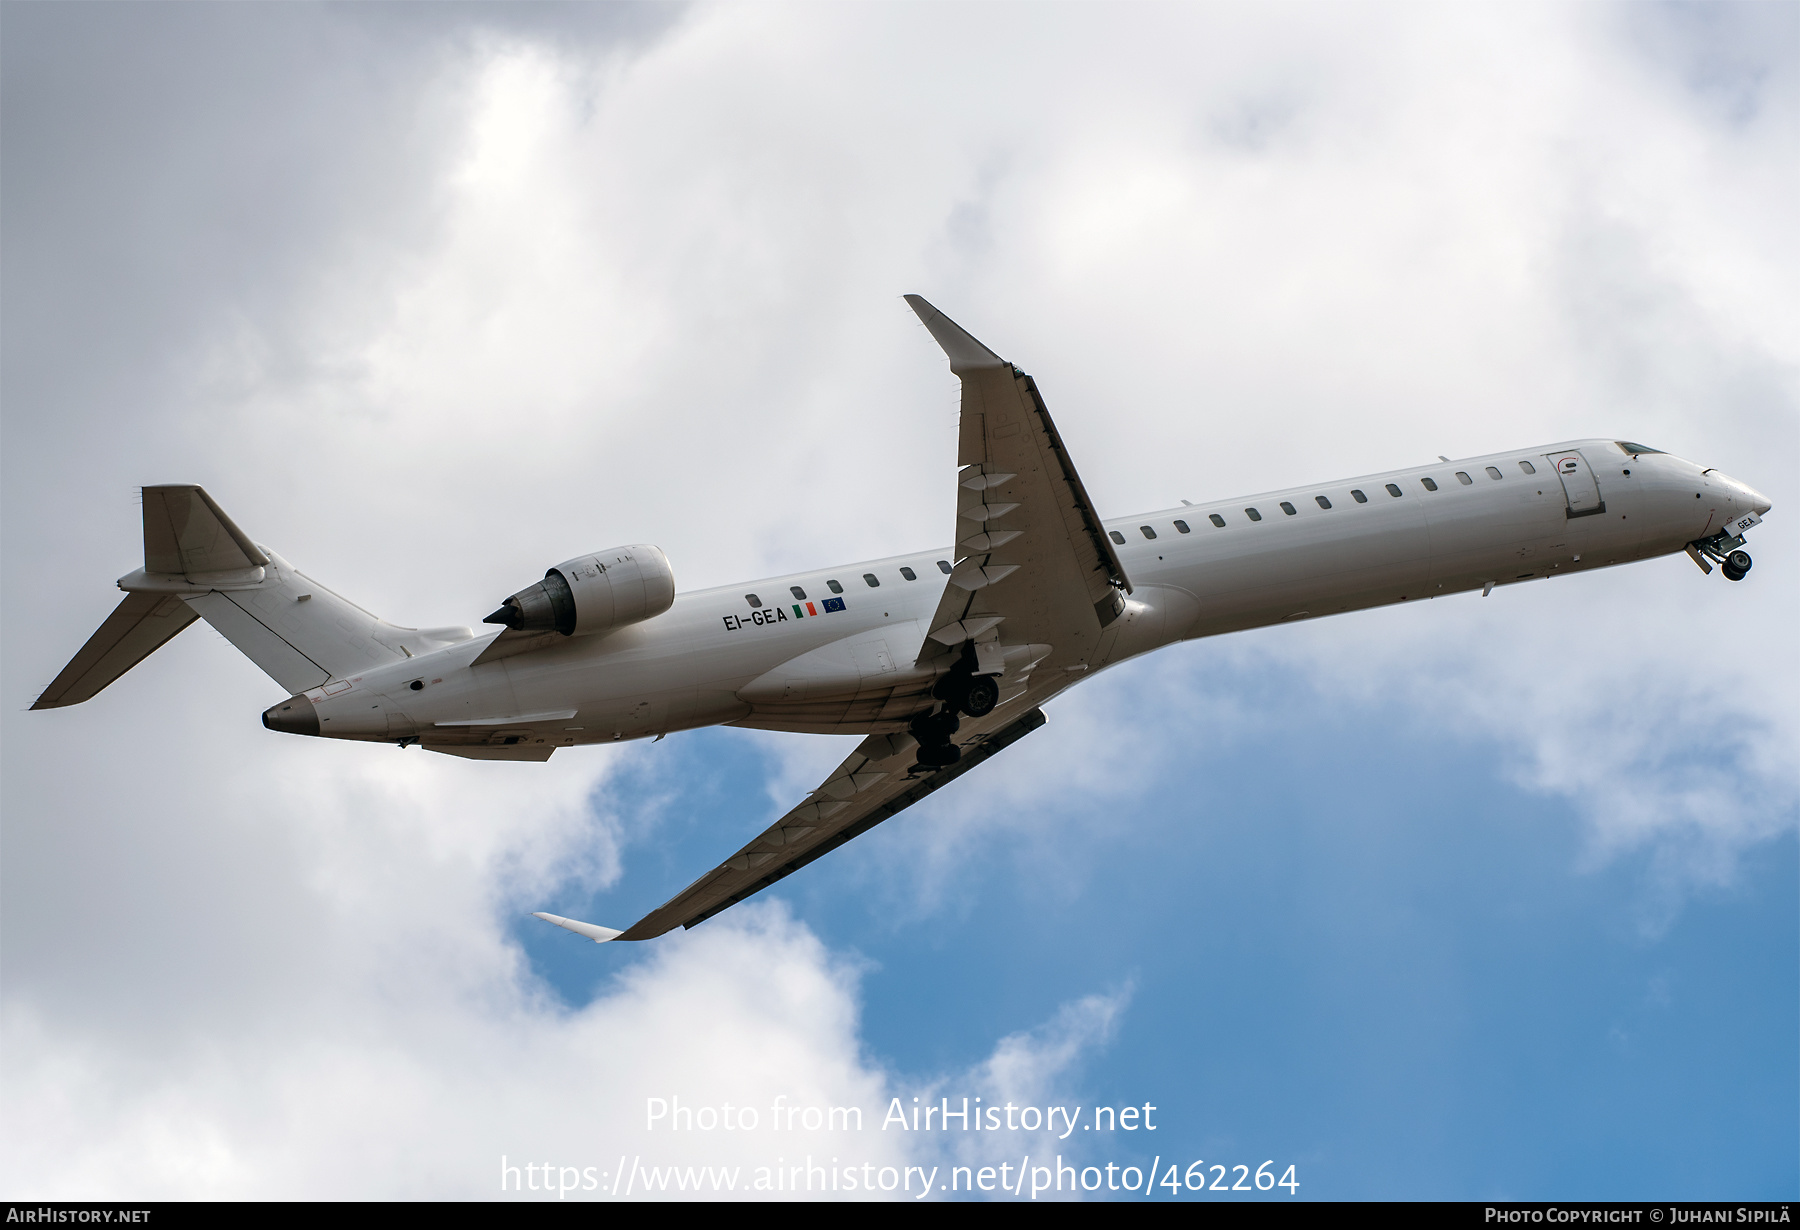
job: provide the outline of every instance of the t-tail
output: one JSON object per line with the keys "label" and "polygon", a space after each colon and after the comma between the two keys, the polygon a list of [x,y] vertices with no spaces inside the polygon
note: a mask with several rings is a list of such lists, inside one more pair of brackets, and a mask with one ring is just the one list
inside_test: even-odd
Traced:
{"label": "t-tail", "polygon": [[168,485],[143,488],[144,566],[117,581],[126,597],[31,707],[35,709],[62,707],[88,700],[202,617],[291,695],[472,636],[469,628],[409,629],[388,624],[301,573],[278,554],[250,540],[199,485]]}

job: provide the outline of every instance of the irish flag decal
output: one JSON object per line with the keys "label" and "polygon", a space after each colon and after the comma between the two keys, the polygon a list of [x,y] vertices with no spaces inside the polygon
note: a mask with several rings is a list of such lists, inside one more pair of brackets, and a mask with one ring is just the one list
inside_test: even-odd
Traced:
{"label": "irish flag decal", "polygon": [[840,597],[833,597],[822,601],[823,612],[811,600],[801,603],[791,604],[791,609],[796,619],[827,613],[845,610],[845,601]]}

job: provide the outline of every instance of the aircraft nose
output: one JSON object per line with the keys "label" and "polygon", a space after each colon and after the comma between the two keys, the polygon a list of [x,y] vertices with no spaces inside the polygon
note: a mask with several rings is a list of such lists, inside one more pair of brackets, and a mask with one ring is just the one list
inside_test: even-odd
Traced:
{"label": "aircraft nose", "polygon": [[318,736],[321,731],[321,725],[313,704],[303,695],[295,695],[263,712],[262,719],[266,728],[280,732]]}
{"label": "aircraft nose", "polygon": [[1741,507],[1760,516],[1771,510],[1773,504],[1766,496],[1738,480],[1729,478],[1737,501]]}

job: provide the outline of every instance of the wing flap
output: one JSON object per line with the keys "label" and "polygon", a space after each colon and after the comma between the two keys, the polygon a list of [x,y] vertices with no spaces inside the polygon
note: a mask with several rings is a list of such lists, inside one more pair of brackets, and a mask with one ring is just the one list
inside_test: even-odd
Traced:
{"label": "wing flap", "polygon": [[32,705],[32,710],[68,706],[88,700],[155,651],[199,617],[179,596],[149,593],[129,593]]}

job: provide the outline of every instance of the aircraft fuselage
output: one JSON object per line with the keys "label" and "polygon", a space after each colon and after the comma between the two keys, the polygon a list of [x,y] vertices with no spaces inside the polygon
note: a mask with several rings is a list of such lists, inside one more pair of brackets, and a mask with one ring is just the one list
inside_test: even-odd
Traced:
{"label": "aircraft fuselage", "polygon": [[[1002,690],[1002,704],[1026,710],[1098,670],[1175,641],[1581,572],[1680,551],[1770,504],[1745,484],[1666,453],[1632,452],[1611,440],[1583,440],[1113,519],[1104,526],[1133,585],[1124,614],[1098,634],[1051,646],[1020,689]],[[495,638],[483,635],[307,691],[321,736],[412,743],[465,755],[517,758],[518,752],[638,738],[717,724],[818,733],[864,734],[905,729],[936,675],[915,661],[955,557],[948,548],[680,594],[667,612],[607,634],[568,637],[544,650],[473,664]]]}

